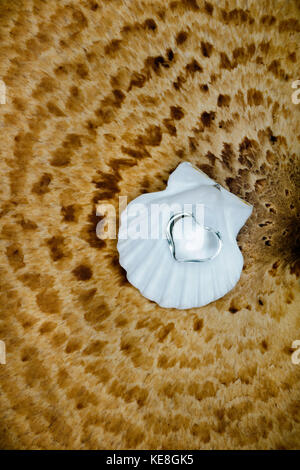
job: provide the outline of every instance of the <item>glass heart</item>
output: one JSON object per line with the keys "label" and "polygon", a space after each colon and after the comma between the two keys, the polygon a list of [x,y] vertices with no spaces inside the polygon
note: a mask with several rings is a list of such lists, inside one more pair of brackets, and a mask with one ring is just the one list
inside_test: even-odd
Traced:
{"label": "glass heart", "polygon": [[222,246],[222,239],[220,233],[209,227],[199,224],[192,213],[182,212],[173,215],[169,220],[166,230],[166,237],[172,255],[175,260],[179,262],[203,262],[212,260],[220,253]]}

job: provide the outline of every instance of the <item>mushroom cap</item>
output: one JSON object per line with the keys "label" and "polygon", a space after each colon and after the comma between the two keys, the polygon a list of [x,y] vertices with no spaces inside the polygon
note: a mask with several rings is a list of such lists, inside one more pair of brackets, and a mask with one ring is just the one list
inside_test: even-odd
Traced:
{"label": "mushroom cap", "polygon": [[[0,449],[300,449],[300,367],[296,350],[300,334],[299,297],[299,147],[300,143],[299,88],[299,35],[300,13],[298,0],[235,0],[73,1],[1,0],[0,5],[0,78],[6,85],[6,103],[0,95],[1,146],[0,151],[1,186],[0,191],[0,340],[6,343],[6,364],[0,364]],[[189,161],[222,186],[255,208],[236,238],[245,261],[239,283],[223,297],[203,307],[185,310],[163,308],[145,298],[129,283],[119,261],[116,239],[98,239],[95,227],[108,212],[109,220],[139,195],[164,190],[170,175],[182,161]],[[96,216],[96,204],[102,205],[103,216]]]}

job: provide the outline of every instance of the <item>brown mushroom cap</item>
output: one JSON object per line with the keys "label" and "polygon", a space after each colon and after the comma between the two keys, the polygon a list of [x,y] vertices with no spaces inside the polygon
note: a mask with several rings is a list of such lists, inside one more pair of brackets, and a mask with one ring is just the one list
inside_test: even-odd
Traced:
{"label": "brown mushroom cap", "polygon": [[[0,448],[87,449],[295,449],[300,447],[300,364],[293,363],[293,342],[300,339],[299,292],[299,187],[300,109],[294,98],[300,97],[292,83],[299,79],[299,53],[300,11],[297,0],[247,1],[248,9],[237,8],[235,2],[191,0],[149,2],[84,0],[76,2],[22,0],[18,2],[3,0],[0,4],[0,78],[6,84],[6,104],[0,104],[1,142],[1,183],[0,340],[5,341],[7,353],[6,365],[0,365]],[[127,196],[128,202],[142,193],[163,190],[170,173],[184,159],[196,165],[216,181],[253,205],[253,213],[238,237],[245,263],[239,284],[223,298],[206,307],[185,311],[163,309],[146,299],[129,284],[119,263],[115,240],[100,240],[96,235],[96,203],[110,203],[118,212],[119,196]]]}

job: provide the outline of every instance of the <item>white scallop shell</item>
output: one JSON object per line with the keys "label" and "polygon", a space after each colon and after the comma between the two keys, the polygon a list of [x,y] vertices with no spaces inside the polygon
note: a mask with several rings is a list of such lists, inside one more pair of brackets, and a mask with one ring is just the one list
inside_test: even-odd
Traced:
{"label": "white scallop shell", "polygon": [[[239,280],[243,265],[243,258],[236,241],[237,234],[252,212],[252,206],[245,202],[216,183],[204,173],[185,161],[179,165],[169,178],[167,188],[160,192],[143,194],[130,203],[122,214],[117,247],[119,252],[119,262],[126,271],[129,282],[139,289],[142,295],[166,308],[186,309],[203,306],[223,296],[234,287]],[[204,224],[222,235],[222,248],[219,254],[213,259],[203,262],[180,262],[175,260],[169,248],[166,236],[166,221],[164,217],[166,210],[162,204],[175,204],[180,206],[183,211],[186,204],[192,204],[192,214],[196,203],[204,205]],[[158,224],[157,218],[150,217],[152,204],[158,204],[161,217]],[[144,233],[148,230],[151,235],[139,239],[137,233]],[[141,212],[141,203],[147,210]]]}

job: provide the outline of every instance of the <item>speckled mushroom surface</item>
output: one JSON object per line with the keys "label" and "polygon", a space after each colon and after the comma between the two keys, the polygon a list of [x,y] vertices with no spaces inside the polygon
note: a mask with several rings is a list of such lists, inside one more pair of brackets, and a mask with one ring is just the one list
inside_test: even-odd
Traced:
{"label": "speckled mushroom surface", "polygon": [[[47,0],[0,0],[0,79],[6,84],[6,104],[0,104],[1,147],[0,277],[1,287],[0,339],[6,343],[6,365],[0,364],[0,448],[7,449],[300,449],[300,364],[292,364],[292,342],[300,338],[297,244],[299,240],[299,189],[300,105],[292,102],[292,82],[299,79],[300,5],[298,0],[229,1]],[[239,284],[223,298],[203,308],[182,311],[161,308],[146,299],[129,283],[119,263],[115,240],[99,240],[96,235],[96,202],[112,203],[117,211],[119,196],[128,196],[128,202],[142,193],[164,189],[170,172],[183,160],[193,163],[222,185],[253,205],[255,210],[237,239],[246,261]]]}

